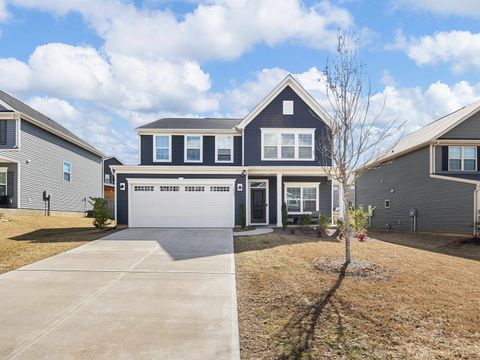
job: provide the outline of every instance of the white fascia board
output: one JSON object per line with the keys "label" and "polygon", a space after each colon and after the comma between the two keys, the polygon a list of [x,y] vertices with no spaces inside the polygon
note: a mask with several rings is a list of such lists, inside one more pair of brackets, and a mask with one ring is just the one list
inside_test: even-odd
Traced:
{"label": "white fascia board", "polygon": [[18,113],[12,112],[0,112],[0,120],[17,120]]}
{"label": "white fascia board", "polygon": [[111,168],[116,174],[129,174],[127,173],[136,174],[206,174],[228,174],[237,175],[241,174],[244,169],[243,167],[217,166],[171,166],[153,165],[125,166],[117,166],[111,166]]}
{"label": "white fascia board", "polygon": [[137,129],[137,134],[142,135],[168,134],[171,135],[187,135],[191,134],[210,135],[215,135],[220,134],[241,136],[240,132],[234,128],[230,129]]}
{"label": "white fascia board", "polygon": [[143,184],[166,185],[183,185],[187,184],[204,185],[234,185],[236,180],[234,179],[183,179],[179,178],[175,179],[159,179],[137,178],[125,178],[129,184]]}
{"label": "white fascia board", "polygon": [[238,129],[244,129],[260,112],[288,86],[290,86],[300,97],[320,118],[322,120],[330,127],[330,125],[333,121],[332,117],[326,111],[293,77],[293,76],[289,74],[247,115],[237,126]]}
{"label": "white fascia board", "polygon": [[310,176],[328,176],[329,172],[322,167],[312,166],[267,166],[263,167],[250,167],[246,169],[250,175],[272,175],[281,174],[285,176],[303,176],[301,175]]}
{"label": "white fascia board", "polygon": [[446,139],[441,139],[431,143],[431,145],[480,145],[480,140],[476,139],[450,139],[452,140]]}
{"label": "white fascia board", "polygon": [[465,183],[477,185],[480,185],[480,179],[479,181],[468,179],[452,177],[453,176],[447,176],[434,174],[430,174],[431,179],[432,178],[445,180],[450,181]]}

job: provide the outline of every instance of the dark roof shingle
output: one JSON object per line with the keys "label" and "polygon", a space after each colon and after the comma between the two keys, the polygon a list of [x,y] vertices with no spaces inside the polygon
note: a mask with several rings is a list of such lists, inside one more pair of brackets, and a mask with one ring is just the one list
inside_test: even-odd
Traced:
{"label": "dark roof shingle", "polygon": [[163,118],[139,127],[138,129],[193,129],[197,130],[210,129],[227,129],[232,129],[240,123],[243,119],[231,118]]}
{"label": "dark roof shingle", "polygon": [[1,100],[17,111],[26,115],[51,128],[62,134],[75,140],[79,143],[83,145],[87,150],[100,156],[103,156],[101,152],[55,121],[43,114],[37,111],[21,101],[6,93],[0,90],[0,100]]}

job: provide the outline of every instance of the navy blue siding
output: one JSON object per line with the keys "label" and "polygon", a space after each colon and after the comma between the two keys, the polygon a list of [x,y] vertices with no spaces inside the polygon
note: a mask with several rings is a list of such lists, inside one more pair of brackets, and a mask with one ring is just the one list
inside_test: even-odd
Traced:
{"label": "navy blue siding", "polygon": [[[245,177],[238,175],[226,175],[200,174],[202,175],[194,174],[184,174],[180,175],[176,174],[117,174],[117,186],[116,190],[117,202],[117,224],[128,225],[128,183],[126,178],[137,178],[160,179],[178,179],[179,177],[183,177],[187,179],[236,179],[235,188],[235,224],[240,226],[240,203],[245,205],[246,199],[246,194]],[[120,183],[126,183],[126,190],[120,190]],[[242,184],[243,191],[237,191],[237,184]]]}
{"label": "navy blue siding", "polygon": [[215,163],[215,136],[211,135],[207,135],[203,136],[203,163],[184,163],[184,135],[172,135],[172,162],[153,162],[153,135],[141,135],[141,165],[184,165],[199,166],[203,165],[232,166],[238,166],[242,165],[242,140],[241,136],[234,136],[234,163]]}
{"label": "navy blue siding", "polygon": [[114,177],[111,171],[110,166],[117,165],[122,165],[122,163],[117,159],[113,157],[104,161],[104,177],[103,182],[106,183],[105,178],[105,174],[110,174],[110,184],[114,184]]}
{"label": "navy blue siding", "polygon": [[[328,136],[328,126],[316,116],[313,111],[297,94],[293,89],[287,87],[262,110],[247,126],[244,133],[245,139],[244,143],[245,147],[245,165],[290,166],[315,166],[322,165],[327,166],[331,165],[331,160],[323,155],[318,144]],[[311,161],[261,161],[261,128],[315,128],[315,160]],[[294,115],[283,115],[283,100],[294,100]]]}

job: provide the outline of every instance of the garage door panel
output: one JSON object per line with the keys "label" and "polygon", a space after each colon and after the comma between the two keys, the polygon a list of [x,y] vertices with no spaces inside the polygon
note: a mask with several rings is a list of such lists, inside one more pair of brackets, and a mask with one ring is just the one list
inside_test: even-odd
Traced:
{"label": "garage door panel", "polygon": [[146,185],[142,189],[131,186],[129,204],[130,219],[129,223],[131,227],[234,227],[234,186],[217,185],[213,182],[209,184],[198,185],[194,184],[182,185],[173,184],[162,185],[162,192],[159,185]]}

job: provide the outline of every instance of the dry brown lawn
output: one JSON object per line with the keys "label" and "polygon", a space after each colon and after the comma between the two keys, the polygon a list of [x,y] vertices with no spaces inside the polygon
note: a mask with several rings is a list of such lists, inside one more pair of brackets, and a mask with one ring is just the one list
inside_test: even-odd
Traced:
{"label": "dry brown lawn", "polygon": [[7,272],[76,247],[104,236],[113,230],[98,230],[92,226],[92,219],[72,217],[17,216],[6,215],[0,219],[0,273]]}
{"label": "dry brown lawn", "polygon": [[388,273],[386,277],[361,278],[319,271],[313,265],[316,258],[338,259],[342,257],[344,244],[334,239],[320,240],[309,234],[288,234],[278,230],[271,234],[254,237],[235,237],[238,303],[239,311],[241,353],[243,359],[480,359],[480,245],[462,244],[456,239],[414,238],[390,234],[369,234],[389,241],[370,240],[366,242],[353,241],[353,258],[374,265]]}

